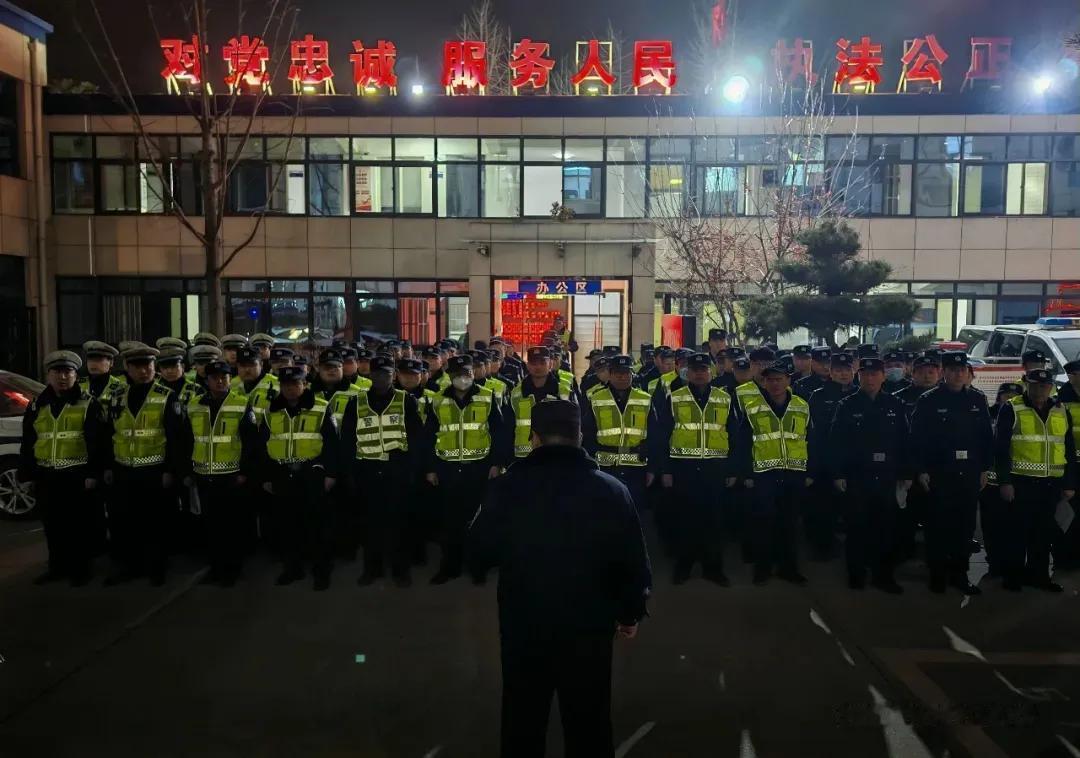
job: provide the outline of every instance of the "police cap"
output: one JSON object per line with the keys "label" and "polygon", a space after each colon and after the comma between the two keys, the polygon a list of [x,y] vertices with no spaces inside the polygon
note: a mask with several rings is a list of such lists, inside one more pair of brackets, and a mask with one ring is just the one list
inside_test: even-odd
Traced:
{"label": "police cap", "polygon": [[407,373],[420,373],[424,371],[426,367],[422,360],[414,359],[401,359],[397,362],[396,367],[398,372]]}
{"label": "police cap", "polygon": [[336,366],[341,366],[343,362],[340,349],[336,348],[326,348],[319,354],[318,361],[319,365]]}
{"label": "police cap", "polygon": [[674,350],[666,346],[662,346],[657,349],[655,355],[659,358],[664,360],[674,358],[676,354]]}
{"label": "police cap", "polygon": [[714,364],[712,357],[708,353],[700,352],[691,355],[688,359],[687,364],[688,368],[704,369],[711,369]]}
{"label": "police cap", "polygon": [[453,356],[448,360],[447,371],[451,374],[462,372],[466,369],[472,369],[472,358],[466,354]]}
{"label": "police cap", "polygon": [[1047,361],[1047,357],[1042,351],[1033,349],[1024,352],[1020,361],[1024,364],[1032,363],[1045,364]]}
{"label": "police cap", "polygon": [[167,347],[161,349],[157,358],[158,365],[167,365],[184,361],[186,354],[186,349],[173,346]]}
{"label": "police cap", "polygon": [[292,381],[303,382],[306,378],[306,370],[301,366],[287,366],[277,369],[277,375],[281,382]]}
{"label": "police cap", "polygon": [[251,336],[249,340],[250,345],[258,347],[264,346],[271,347],[275,344],[275,338],[269,334],[263,333],[256,333]]}
{"label": "police cap", "polygon": [[749,370],[751,367],[751,363],[749,358],[744,355],[733,359],[733,368],[741,370]]}
{"label": "police cap", "polygon": [[865,357],[860,359],[858,365],[859,371],[877,371],[884,370],[885,365],[885,361],[880,358],[874,357]]}
{"label": "police cap", "polygon": [[474,350],[486,350],[488,347],[488,342],[482,340],[478,340],[474,342]]}
{"label": "police cap", "polygon": [[762,369],[762,375],[777,374],[790,375],[791,371],[791,366],[785,361],[781,360],[777,360]]}
{"label": "police cap", "polygon": [[812,348],[808,345],[797,345],[791,349],[791,353],[793,356],[800,357],[811,357],[812,353]]}
{"label": "police cap", "polygon": [[829,361],[832,354],[832,349],[828,346],[816,346],[811,349],[811,356],[813,360],[821,362]]}
{"label": "police cap", "polygon": [[248,344],[248,340],[244,335],[234,334],[225,335],[221,340],[221,346],[224,348],[229,348],[234,349],[247,346]]}
{"label": "police cap", "polygon": [[443,354],[441,350],[436,347],[431,346],[424,349],[421,353],[423,358],[441,358]]}
{"label": "police cap", "polygon": [[70,369],[76,371],[82,366],[82,360],[76,353],[66,350],[59,350],[48,353],[45,357],[44,363],[46,370],[55,369]]}
{"label": "police cap", "polygon": [[913,362],[913,368],[917,368],[927,366],[936,367],[940,367],[940,359],[936,356],[926,355],[916,356]]}
{"label": "police cap", "polygon": [[689,348],[681,347],[675,350],[675,355],[676,359],[684,361],[688,359],[689,357],[695,353],[695,351]]}
{"label": "police cap", "polygon": [[231,369],[228,363],[219,359],[215,359],[208,362],[205,367],[204,371],[206,375],[213,375],[215,374],[227,376],[231,374]]}
{"label": "police cap", "polygon": [[858,358],[877,356],[880,354],[880,349],[878,345],[870,343],[868,344],[859,344],[856,350],[856,354]]}
{"label": "police cap", "polygon": [[370,361],[374,357],[374,353],[369,349],[365,348],[361,348],[356,350],[356,357],[357,361]]}
{"label": "police cap", "polygon": [[765,346],[759,346],[750,351],[749,356],[750,360],[756,362],[767,362],[772,363],[775,359],[775,352],[767,347]]}
{"label": "police cap", "polygon": [[94,357],[103,357],[111,359],[115,359],[119,352],[116,348],[102,341],[93,340],[83,343],[83,351],[87,358]]}
{"label": "police cap", "polygon": [[950,351],[942,354],[941,359],[941,363],[943,367],[964,367],[968,365],[968,358],[966,353],[958,351]]}
{"label": "police cap", "polygon": [[550,350],[547,346],[533,346],[528,349],[527,354],[527,360],[532,361],[552,358],[552,354]]}
{"label": "police cap", "polygon": [[893,350],[886,353],[883,357],[884,362],[889,363],[907,363],[907,356],[903,351]]}
{"label": "police cap", "polygon": [[155,360],[159,354],[158,350],[143,343],[133,341],[121,355],[125,363],[132,363],[136,364],[150,362]]}
{"label": "police cap", "polygon": [[836,368],[849,367],[853,367],[855,363],[855,359],[853,355],[845,352],[833,354],[830,360],[830,366]]}
{"label": "police cap", "polygon": [[726,357],[733,360],[745,357],[746,354],[744,349],[736,346],[725,348],[724,353]]}
{"label": "police cap", "polygon": [[1012,393],[1018,395],[1023,394],[1024,388],[1020,383],[1014,382],[1005,382],[998,387],[997,394],[999,395],[1006,393]]}
{"label": "police cap", "polygon": [[655,351],[655,345],[652,343],[641,343],[639,347],[639,352]]}
{"label": "police cap", "polygon": [[221,341],[217,336],[212,333],[203,331],[195,334],[192,341],[193,346],[207,345],[221,348]]}
{"label": "police cap", "polygon": [[616,345],[605,345],[602,349],[603,354],[610,356],[617,355],[621,353],[621,348]]}
{"label": "police cap", "polygon": [[1054,379],[1053,374],[1050,370],[1044,368],[1042,369],[1034,369],[1026,373],[1025,380],[1029,383],[1053,383]]}
{"label": "police cap", "polygon": [[294,357],[295,353],[291,348],[279,346],[271,349],[270,354],[270,359],[275,361],[282,360],[288,360]]}
{"label": "police cap", "polygon": [[598,370],[603,369],[609,368],[611,357],[603,355],[600,355],[593,363],[593,367]]}
{"label": "police cap", "polygon": [[708,338],[710,341],[715,340],[727,340],[727,333],[725,329],[719,328],[711,328],[708,334]]}
{"label": "police cap", "polygon": [[489,360],[486,350],[476,349],[478,350],[469,351],[469,355],[473,360],[474,365],[483,364],[487,364]]}
{"label": "police cap", "polygon": [[301,353],[298,353],[294,356],[293,361],[294,365],[299,366],[306,366],[310,364],[309,357]]}
{"label": "police cap", "polygon": [[396,363],[392,356],[384,356],[380,355],[375,357],[371,362],[371,372],[382,371],[394,372]]}
{"label": "police cap", "polygon": [[609,356],[609,371],[632,371],[633,364],[633,360],[631,356],[623,354],[613,356]]}
{"label": "police cap", "polygon": [[156,340],[155,345],[159,350],[163,350],[167,348],[177,348],[186,351],[188,346],[186,342],[182,339],[171,337],[163,337]]}
{"label": "police cap", "polygon": [[599,349],[594,349],[589,352],[587,358],[591,361],[595,361],[595,359],[603,355],[603,351]]}
{"label": "police cap", "polygon": [[262,360],[259,353],[255,348],[245,346],[237,348],[236,355],[236,360],[237,364],[252,364]]}
{"label": "police cap", "polygon": [[190,362],[194,364],[204,364],[212,360],[221,359],[221,350],[216,346],[209,344],[195,344],[188,352]]}

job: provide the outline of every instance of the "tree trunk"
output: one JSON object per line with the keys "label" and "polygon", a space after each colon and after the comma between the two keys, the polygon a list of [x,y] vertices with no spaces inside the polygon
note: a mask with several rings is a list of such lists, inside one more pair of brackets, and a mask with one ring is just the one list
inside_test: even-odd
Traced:
{"label": "tree trunk", "polygon": [[206,262],[205,273],[208,313],[208,329],[219,336],[225,333],[225,311],[222,290],[222,265],[225,260],[221,218],[222,211],[218,189],[221,185],[219,154],[219,147],[213,133],[212,122],[207,120],[202,131],[204,226],[204,247]]}

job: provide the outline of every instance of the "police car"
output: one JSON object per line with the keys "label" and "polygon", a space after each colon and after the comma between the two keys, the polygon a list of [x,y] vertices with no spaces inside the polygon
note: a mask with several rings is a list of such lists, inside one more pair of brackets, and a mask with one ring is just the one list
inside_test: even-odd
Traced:
{"label": "police car", "polygon": [[1059,385],[1068,382],[1062,366],[1080,356],[1080,318],[1064,317],[1043,317],[1034,324],[1003,325],[984,327],[965,327],[956,338],[969,345],[969,355],[982,361],[982,365],[975,365],[975,385],[992,397],[1001,383],[1017,380],[1023,373],[1021,358],[1025,352],[1036,349],[1045,355]]}
{"label": "police car", "polygon": [[0,370],[0,518],[19,519],[33,518],[36,504],[30,484],[19,481],[18,474],[19,450],[21,441],[23,416],[27,407],[44,389],[44,385],[21,375]]}

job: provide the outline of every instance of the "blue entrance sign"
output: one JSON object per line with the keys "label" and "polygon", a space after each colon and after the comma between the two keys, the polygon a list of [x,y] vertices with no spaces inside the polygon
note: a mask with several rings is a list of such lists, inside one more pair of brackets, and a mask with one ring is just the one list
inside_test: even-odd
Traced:
{"label": "blue entrance sign", "polygon": [[561,280],[521,280],[518,284],[518,292],[539,295],[591,295],[600,294],[602,290],[602,280],[559,279]]}

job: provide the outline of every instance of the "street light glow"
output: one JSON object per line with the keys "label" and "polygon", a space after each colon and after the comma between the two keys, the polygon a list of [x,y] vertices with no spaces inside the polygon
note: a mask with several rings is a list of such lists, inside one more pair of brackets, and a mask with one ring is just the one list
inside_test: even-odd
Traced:
{"label": "street light glow", "polygon": [[740,75],[736,75],[727,79],[722,88],[722,95],[724,99],[731,103],[737,104],[743,101],[748,93],[750,84],[746,77]]}
{"label": "street light glow", "polygon": [[411,94],[415,96],[420,96],[424,94],[424,86],[419,83],[415,83],[411,85]]}
{"label": "street light glow", "polygon": [[1053,77],[1048,74],[1042,74],[1034,78],[1032,85],[1035,94],[1040,95],[1044,95],[1053,87],[1054,81]]}

